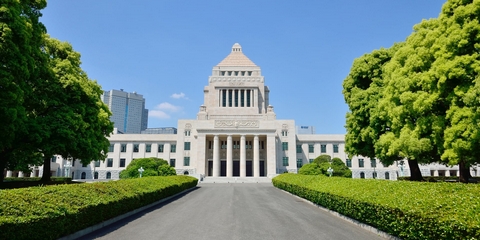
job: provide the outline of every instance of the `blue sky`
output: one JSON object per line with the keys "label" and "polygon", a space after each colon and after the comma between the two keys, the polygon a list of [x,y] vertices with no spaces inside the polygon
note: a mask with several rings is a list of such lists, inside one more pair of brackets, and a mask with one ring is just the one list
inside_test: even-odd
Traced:
{"label": "blue sky", "polygon": [[354,59],[381,47],[390,47],[395,42],[403,41],[411,34],[413,26],[424,19],[437,18],[445,0],[346,0],[326,1],[220,0],[175,1],[153,0],[126,1],[122,0],[49,0],[41,19],[52,37],[69,42],[82,56],[82,67],[91,79],[96,80],[104,90],[119,89],[130,92],[136,91],[144,96],[149,112],[149,127],[177,127],[177,119],[195,119],[200,106],[203,102],[203,89],[207,84],[213,67],[229,54],[234,43],[240,43],[244,54],[260,67],[270,92],[270,102],[273,106],[278,119],[294,119],[297,126],[314,126],[318,134],[345,134],[345,115],[348,110],[342,94],[342,82],[348,74]]}

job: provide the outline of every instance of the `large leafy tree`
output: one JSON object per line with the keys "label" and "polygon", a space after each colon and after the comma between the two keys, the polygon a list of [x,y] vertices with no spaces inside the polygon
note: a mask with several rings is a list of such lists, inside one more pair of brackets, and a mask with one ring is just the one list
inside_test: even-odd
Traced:
{"label": "large leafy tree", "polygon": [[[31,125],[29,115],[33,107],[28,105],[25,100],[30,98],[35,87],[38,83],[49,77],[46,55],[42,52],[41,48],[43,44],[43,36],[46,31],[44,25],[39,22],[40,12],[46,5],[46,0],[3,0],[0,6],[0,127],[0,131],[3,135],[0,139],[0,168],[2,171],[16,162],[23,162],[31,157],[31,152],[28,148],[33,147],[33,145],[28,146],[25,144],[29,131]],[[0,183],[3,179],[3,173],[0,176]],[[19,147],[25,149],[18,151]]]}
{"label": "large leafy tree", "polygon": [[105,159],[109,144],[107,137],[113,130],[113,125],[109,118],[111,114],[107,107],[100,99],[102,92],[101,88],[96,82],[89,79],[87,75],[81,68],[80,54],[74,50],[69,43],[57,40],[45,35],[45,44],[44,51],[49,55],[49,66],[54,76],[48,87],[42,88],[42,92],[35,95],[42,98],[35,114],[35,118],[37,126],[37,132],[42,140],[38,146],[44,157],[44,173],[41,180],[49,180],[50,166],[50,157],[54,154],[59,154],[66,158],[80,159],[81,163],[87,164],[94,160]]}
{"label": "large leafy tree", "polygon": [[391,165],[393,161],[398,160],[399,156],[388,154],[380,148],[376,148],[375,145],[382,134],[384,134],[390,131],[390,124],[386,112],[378,107],[379,100],[383,98],[383,91],[385,83],[384,78],[384,70],[385,66],[391,59],[395,53],[404,43],[398,43],[387,49],[383,48],[364,55],[354,60],[352,67],[349,74],[343,82],[343,92],[345,100],[349,107],[349,111],[346,116],[346,125],[347,133],[345,138],[346,144],[346,151],[350,156],[355,155],[360,155],[368,157],[372,159],[377,158],[386,166]]}
{"label": "large leafy tree", "polygon": [[[391,58],[382,68],[383,89],[379,90],[378,106],[371,108],[365,103],[351,109],[352,116],[347,118],[347,130],[349,126],[354,140],[347,138],[347,151],[366,155],[373,153],[383,161],[385,156],[394,158],[399,156],[408,160],[413,180],[422,179],[417,163],[443,162],[447,165],[460,165],[460,179],[463,183],[468,181],[470,165],[478,163],[477,157],[480,152],[477,147],[480,143],[480,133],[478,129],[480,114],[479,102],[480,90],[479,75],[480,23],[480,0],[450,0],[443,7],[438,19],[425,20],[415,26],[414,31],[394,53]],[[379,134],[368,135],[369,129],[376,119],[372,120],[373,113],[378,113],[388,131]],[[351,95],[346,95],[347,103],[354,105],[358,98],[353,97],[355,88],[350,86]],[[377,136],[370,139],[364,136]],[[372,152],[371,141],[374,147]],[[364,113],[369,112],[370,116]]]}
{"label": "large leafy tree", "polygon": [[479,163],[480,149],[480,68],[480,1],[466,1],[452,0],[445,4],[439,18],[441,23],[438,29],[438,36],[435,41],[437,46],[435,55],[430,68],[436,73],[437,85],[441,86],[445,97],[449,103],[449,108],[446,113],[446,127],[443,146],[445,149],[442,155],[442,160],[451,165],[459,164],[460,170],[460,181],[467,182],[470,175],[469,166]]}

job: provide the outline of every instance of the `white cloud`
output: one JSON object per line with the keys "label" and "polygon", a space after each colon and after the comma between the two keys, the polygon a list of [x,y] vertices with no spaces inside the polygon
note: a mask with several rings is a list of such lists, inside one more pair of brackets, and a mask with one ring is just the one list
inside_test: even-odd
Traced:
{"label": "white cloud", "polygon": [[169,115],[163,111],[159,110],[150,110],[148,114],[150,118],[151,117],[161,119],[169,119],[170,117],[170,115]]}
{"label": "white cloud", "polygon": [[175,93],[171,95],[171,98],[178,99],[183,99],[181,98],[186,99],[188,99],[183,92],[179,93]]}
{"label": "white cloud", "polygon": [[178,106],[173,105],[167,102],[162,102],[164,103],[161,103],[156,106],[155,106],[154,110],[159,110],[171,112],[177,112],[181,110],[182,108]]}

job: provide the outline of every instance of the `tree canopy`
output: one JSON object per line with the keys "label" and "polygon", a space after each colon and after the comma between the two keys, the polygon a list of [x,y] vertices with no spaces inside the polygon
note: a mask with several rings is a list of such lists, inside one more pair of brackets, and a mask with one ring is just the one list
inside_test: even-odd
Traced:
{"label": "tree canopy", "polygon": [[[29,158],[30,150],[24,149],[20,151],[19,148],[30,148],[25,144],[26,140],[25,137],[29,135],[30,120],[29,116],[32,111],[32,106],[25,101],[30,98],[36,86],[44,80],[50,77],[47,62],[47,56],[42,52],[42,48],[44,41],[43,37],[46,32],[44,25],[38,21],[41,16],[40,10],[46,7],[46,0],[27,1],[9,0],[4,0],[0,7],[0,110],[0,132],[2,132],[2,138],[0,138],[0,169],[24,162]],[[0,177],[0,183],[3,178],[3,173]]]}
{"label": "tree canopy", "polygon": [[478,147],[480,140],[480,132],[478,128],[480,113],[478,95],[480,63],[479,59],[480,41],[480,0],[449,0],[444,5],[438,18],[423,21],[414,27],[414,31],[403,43],[397,44],[389,49],[380,49],[355,60],[350,73],[344,82],[344,95],[350,111],[347,115],[347,124],[346,151],[350,154],[360,154],[371,158],[376,157],[385,165],[389,165],[400,157],[408,160],[413,180],[421,179],[418,163],[442,162],[448,165],[460,165],[460,180],[464,182],[468,181],[470,164],[477,163]]}
{"label": "tree canopy", "polygon": [[[31,165],[41,165],[43,160],[45,170],[43,177],[49,180],[50,166],[50,157],[56,153],[66,158],[80,159],[85,164],[93,160],[105,159],[109,144],[107,137],[113,130],[113,125],[109,119],[111,114],[107,107],[100,99],[102,91],[99,85],[94,81],[90,80],[81,68],[80,54],[74,51],[69,43],[59,41],[48,36],[44,25],[39,22],[40,12],[46,5],[46,0],[27,1],[7,0],[2,2],[0,9],[0,77],[0,128],[2,135],[0,142],[0,169],[20,170],[27,171]],[[2,173],[0,180],[4,179]]]}

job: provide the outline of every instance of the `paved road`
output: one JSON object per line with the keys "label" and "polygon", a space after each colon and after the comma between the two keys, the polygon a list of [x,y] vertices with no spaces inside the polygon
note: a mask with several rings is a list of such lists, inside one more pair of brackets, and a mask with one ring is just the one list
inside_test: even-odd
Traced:
{"label": "paved road", "polygon": [[208,184],[202,183],[194,190],[163,204],[159,205],[83,237],[82,239],[191,239],[199,240],[216,239],[243,239],[247,240],[286,239],[323,239],[334,240],[339,239],[371,240],[383,238],[322,210],[291,195],[274,188],[271,183],[245,184]]}

